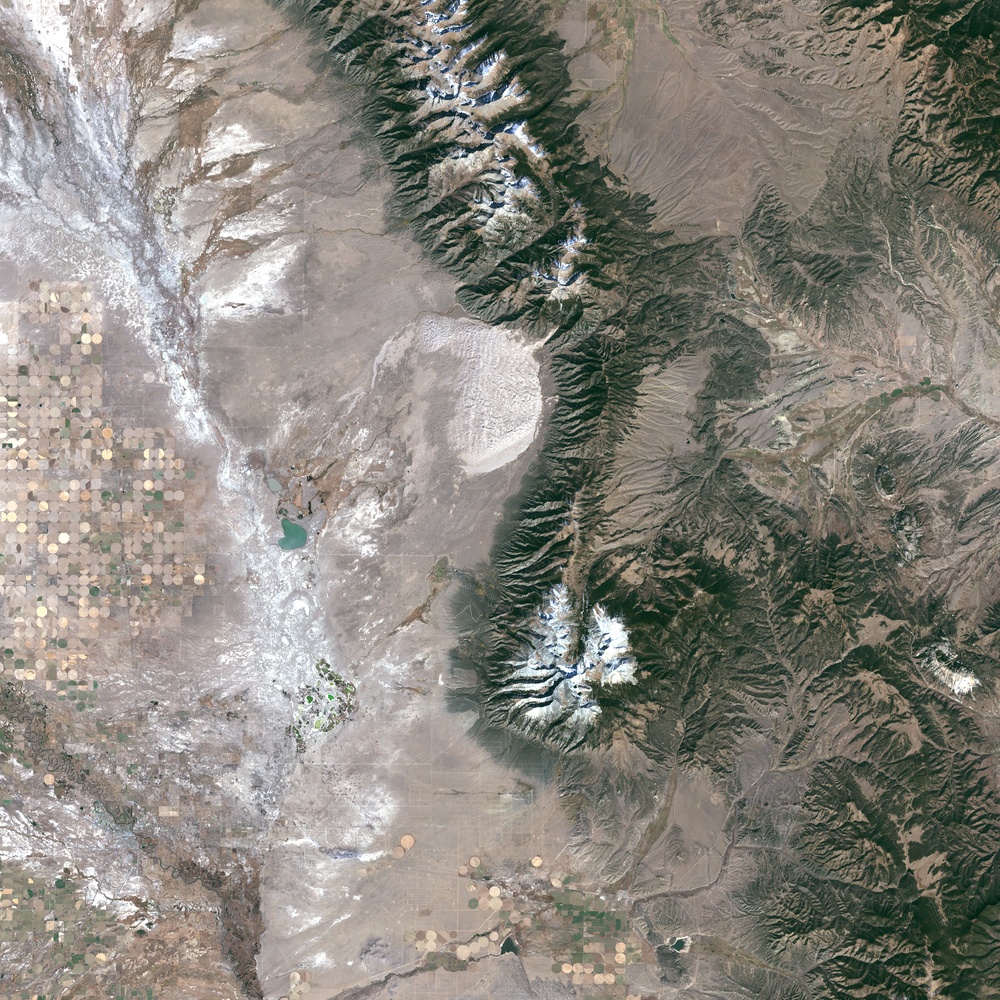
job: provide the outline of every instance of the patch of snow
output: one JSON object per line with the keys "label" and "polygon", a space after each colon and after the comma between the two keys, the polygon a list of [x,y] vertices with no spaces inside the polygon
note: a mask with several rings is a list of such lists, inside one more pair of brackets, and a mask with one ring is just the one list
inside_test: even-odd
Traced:
{"label": "patch of snow", "polygon": [[534,141],[527,131],[526,122],[522,121],[505,130],[518,139],[522,145],[526,148],[537,158],[544,158],[546,155],[544,148]]}
{"label": "patch of snow", "polygon": [[547,596],[530,624],[531,637],[524,658],[510,662],[514,668],[507,686],[507,692],[518,695],[513,714],[529,728],[560,721],[580,735],[593,725],[602,711],[594,698],[594,686],[635,684],[637,663],[631,652],[628,634],[622,620],[609,614],[599,604],[591,608],[582,651],[578,656],[579,632],[576,614],[567,587],[558,584]]}
{"label": "patch of snow", "polygon": [[[471,198],[470,203],[485,234],[509,227],[511,218],[521,215],[526,202],[538,195],[529,178],[521,175],[517,160],[510,152],[510,146],[518,146],[538,161],[547,158],[546,150],[532,137],[523,118],[505,122],[503,118],[525,101],[529,94],[516,75],[505,80],[503,73],[509,61],[502,51],[481,59],[479,52],[489,40],[484,36],[463,44],[463,39],[471,30],[464,2],[446,6],[421,4],[393,41],[402,49],[403,61],[412,75],[425,80],[426,108],[417,116],[426,122],[426,130],[449,135],[454,144],[449,159],[488,151],[501,171],[500,190],[494,190],[488,173],[477,179],[488,194]],[[572,272],[555,277],[548,294],[562,298],[584,285],[583,276]],[[446,117],[439,112],[450,110]]]}
{"label": "patch of snow", "polygon": [[561,243],[562,252],[550,262],[549,271],[534,269],[533,274],[540,284],[550,286],[549,295],[555,298],[561,298],[575,291],[585,283],[584,275],[573,267],[573,263],[581,248],[589,243],[583,232],[583,221],[582,207],[578,202],[573,206],[579,215],[572,234]]}

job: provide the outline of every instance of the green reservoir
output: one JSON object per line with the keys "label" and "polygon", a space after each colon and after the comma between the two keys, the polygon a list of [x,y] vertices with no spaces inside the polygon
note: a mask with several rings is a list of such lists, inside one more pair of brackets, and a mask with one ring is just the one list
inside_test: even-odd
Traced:
{"label": "green reservoir", "polygon": [[281,523],[284,531],[284,536],[278,543],[280,548],[284,550],[293,550],[305,545],[307,538],[307,533],[303,527],[295,523],[287,518],[283,518]]}

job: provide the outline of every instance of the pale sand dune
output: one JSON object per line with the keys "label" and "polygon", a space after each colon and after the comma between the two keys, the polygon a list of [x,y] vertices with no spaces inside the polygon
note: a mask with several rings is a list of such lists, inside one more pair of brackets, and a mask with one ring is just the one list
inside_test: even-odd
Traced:
{"label": "pale sand dune", "polygon": [[529,447],[536,435],[542,411],[538,364],[529,345],[520,341],[512,331],[473,320],[433,316],[421,320],[417,342],[428,352],[447,351],[462,361],[454,416],[449,425],[449,438],[468,475],[474,476],[495,470],[515,459]]}

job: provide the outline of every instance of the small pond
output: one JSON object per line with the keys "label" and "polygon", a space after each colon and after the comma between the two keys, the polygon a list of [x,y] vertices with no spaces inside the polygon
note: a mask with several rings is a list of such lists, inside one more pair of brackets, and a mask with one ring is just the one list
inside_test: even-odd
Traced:
{"label": "small pond", "polygon": [[293,550],[301,547],[305,545],[307,538],[307,533],[303,527],[287,518],[283,518],[281,524],[284,532],[284,536],[278,543],[279,547],[284,550]]}

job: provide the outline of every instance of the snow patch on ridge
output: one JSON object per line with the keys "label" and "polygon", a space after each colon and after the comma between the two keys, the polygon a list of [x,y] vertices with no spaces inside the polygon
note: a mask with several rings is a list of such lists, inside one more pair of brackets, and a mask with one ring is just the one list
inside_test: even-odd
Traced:
{"label": "snow patch on ridge", "polygon": [[[443,3],[425,0],[394,42],[403,50],[403,63],[413,76],[424,80],[425,103],[417,117],[428,131],[433,131],[454,142],[453,151],[431,171],[432,177],[445,167],[452,177],[459,164],[469,180],[475,178],[479,192],[469,204],[483,233],[498,238],[506,229],[527,223],[528,204],[538,200],[539,190],[518,164],[519,155],[540,164],[549,154],[531,134],[527,122],[516,113],[530,95],[517,75],[510,72],[510,60],[502,49],[483,58],[482,51],[489,43],[487,35],[466,42],[473,30],[466,0]],[[571,263],[578,245],[585,243],[582,211],[578,205],[576,229],[548,272],[536,270],[535,276],[552,297],[559,298],[580,290],[585,280],[583,274],[574,270]]]}
{"label": "snow patch on ridge", "polygon": [[594,724],[601,711],[594,697],[594,687],[635,683],[637,664],[631,651],[628,633],[622,620],[609,614],[598,604],[591,608],[582,650],[579,654],[579,626],[567,586],[557,585],[549,593],[529,626],[531,634],[524,658],[510,662],[514,669],[506,691],[519,696],[514,703],[514,719],[530,730],[561,723],[580,737]]}

